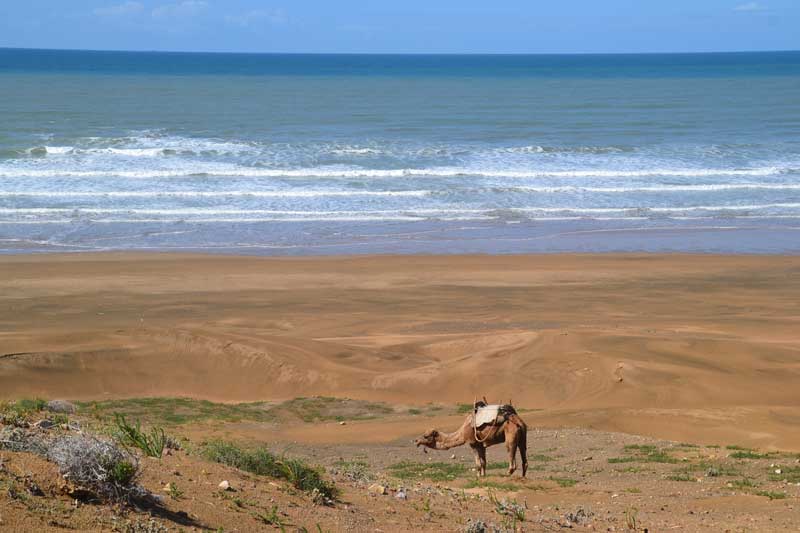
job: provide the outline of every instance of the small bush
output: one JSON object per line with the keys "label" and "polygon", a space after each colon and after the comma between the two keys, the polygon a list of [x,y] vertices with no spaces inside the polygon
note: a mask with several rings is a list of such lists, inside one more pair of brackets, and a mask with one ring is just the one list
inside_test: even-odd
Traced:
{"label": "small bush", "polygon": [[151,428],[149,434],[142,431],[140,423],[138,419],[133,426],[125,419],[124,415],[118,414],[115,417],[116,436],[123,445],[135,447],[139,449],[148,456],[161,459],[168,440],[163,429],[158,427]]}
{"label": "small bush", "polygon": [[112,443],[81,435],[64,437],[55,441],[47,453],[47,458],[58,465],[61,474],[76,486],[90,491],[103,501],[132,502],[148,497],[149,493],[136,483],[139,472],[138,462],[132,454]]}

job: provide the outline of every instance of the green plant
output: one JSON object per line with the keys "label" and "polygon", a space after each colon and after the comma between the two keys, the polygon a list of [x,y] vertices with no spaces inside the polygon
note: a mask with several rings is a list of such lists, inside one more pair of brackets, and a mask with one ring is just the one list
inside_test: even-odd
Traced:
{"label": "green plant", "polygon": [[496,514],[497,513],[504,516],[511,517],[516,522],[525,522],[526,508],[515,500],[505,499],[499,500],[494,492],[490,490],[488,496],[490,501],[494,506]]}
{"label": "green plant", "polygon": [[105,466],[109,473],[108,478],[109,481],[118,485],[125,486],[129,485],[134,479],[137,473],[137,467],[132,462],[125,460],[120,460],[115,462],[109,461]]}
{"label": "green plant", "polygon": [[631,507],[625,510],[625,522],[627,529],[634,531],[638,531],[638,508]]}
{"label": "green plant", "polygon": [[176,484],[170,482],[168,494],[174,500],[178,500],[182,498],[185,492],[178,488]]}
{"label": "green plant", "polygon": [[265,448],[245,449],[233,443],[222,441],[212,441],[204,446],[201,452],[207,459],[255,474],[268,476],[289,481],[295,488],[311,493],[315,491],[327,500],[334,500],[338,493],[336,487],[331,483],[323,479],[322,474],[319,469],[311,467],[301,460],[282,457],[278,457]]}
{"label": "green plant", "polygon": [[275,504],[268,513],[254,512],[253,516],[265,524],[274,526],[279,528],[282,532],[285,531],[285,524],[281,518],[278,512],[278,508]]}
{"label": "green plant", "polygon": [[140,421],[137,419],[134,426],[128,423],[124,415],[120,414],[115,414],[115,422],[116,436],[123,445],[139,448],[145,455],[161,459],[168,440],[163,429],[159,427],[152,427],[149,433],[142,432]]}

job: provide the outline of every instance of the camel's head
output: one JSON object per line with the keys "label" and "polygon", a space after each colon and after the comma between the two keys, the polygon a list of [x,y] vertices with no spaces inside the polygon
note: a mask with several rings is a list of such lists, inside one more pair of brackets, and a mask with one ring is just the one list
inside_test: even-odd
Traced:
{"label": "camel's head", "polygon": [[436,429],[432,429],[427,431],[419,438],[414,441],[417,446],[424,446],[430,448],[436,448],[436,444],[439,433]]}

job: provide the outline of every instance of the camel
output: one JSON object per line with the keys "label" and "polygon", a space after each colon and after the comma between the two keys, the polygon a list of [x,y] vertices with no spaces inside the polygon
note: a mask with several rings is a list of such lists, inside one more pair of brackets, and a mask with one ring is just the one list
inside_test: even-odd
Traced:
{"label": "camel", "polygon": [[482,425],[476,431],[475,424],[475,411],[479,407],[485,406],[486,402],[475,401],[475,409],[468,415],[460,428],[451,433],[443,433],[435,429],[429,430],[413,442],[418,446],[439,450],[445,450],[468,444],[474,451],[479,478],[486,475],[486,447],[505,442],[509,457],[508,475],[512,475],[517,468],[516,453],[519,449],[522,466],[522,477],[526,476],[528,466],[526,445],[527,437],[527,427],[510,403],[501,406],[502,423]]}

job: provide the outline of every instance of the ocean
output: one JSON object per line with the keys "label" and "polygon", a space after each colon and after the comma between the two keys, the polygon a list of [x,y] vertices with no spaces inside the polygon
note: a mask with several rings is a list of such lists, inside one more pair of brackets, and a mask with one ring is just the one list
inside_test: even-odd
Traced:
{"label": "ocean", "polygon": [[109,52],[0,49],[0,253],[120,250],[198,251],[265,254],[407,253],[480,253],[654,251],[771,253],[800,253],[800,52],[612,55],[304,55]]}

